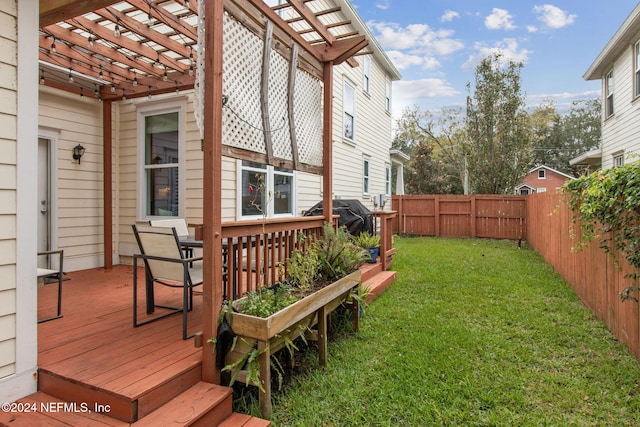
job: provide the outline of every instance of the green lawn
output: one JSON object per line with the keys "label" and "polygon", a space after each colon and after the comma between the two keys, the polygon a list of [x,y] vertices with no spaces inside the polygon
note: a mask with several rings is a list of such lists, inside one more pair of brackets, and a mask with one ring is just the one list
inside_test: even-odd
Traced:
{"label": "green lawn", "polygon": [[[274,393],[273,426],[320,426],[535,425],[622,426],[640,425],[640,365],[576,297],[571,290],[535,252],[507,241],[438,239],[427,238],[395,239],[396,252],[393,267],[399,273],[396,283],[366,309],[359,334],[343,333],[330,338],[328,364],[324,370],[316,367],[296,376],[280,391]],[[255,402],[251,407],[251,414],[259,415]]]}

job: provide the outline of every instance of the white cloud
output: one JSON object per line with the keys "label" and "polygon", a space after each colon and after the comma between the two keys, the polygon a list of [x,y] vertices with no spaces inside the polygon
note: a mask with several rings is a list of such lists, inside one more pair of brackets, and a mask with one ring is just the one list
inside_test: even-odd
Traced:
{"label": "white cloud", "polygon": [[446,10],[440,19],[442,23],[443,22],[450,22],[454,20],[455,18],[459,18],[460,16],[458,12],[451,10]]}
{"label": "white cloud", "polygon": [[503,65],[510,61],[526,63],[532,51],[525,49],[521,49],[518,44],[517,40],[511,38],[507,38],[502,41],[498,42],[493,46],[488,46],[482,43],[478,43],[474,46],[476,53],[470,56],[462,66],[462,69],[466,71],[474,70],[481,60],[495,53],[500,53],[502,56]]}
{"label": "white cloud", "polygon": [[517,28],[513,23],[513,17],[507,10],[498,8],[493,8],[492,13],[485,18],[485,25],[487,29],[492,30],[511,30]]}
{"label": "white cloud", "polygon": [[429,25],[423,24],[413,24],[403,27],[396,23],[379,22],[371,21],[366,24],[374,31],[376,38],[385,50],[417,50],[411,54],[419,53],[425,55],[447,55],[463,48],[465,46],[460,41],[452,38],[454,32],[451,30],[434,30]]}
{"label": "white cloud", "polygon": [[530,33],[535,33],[539,30],[538,29],[536,26],[532,25],[528,25],[527,27],[527,31]]}
{"label": "white cloud", "polygon": [[400,117],[404,109],[413,105],[420,105],[424,106],[429,99],[434,99],[444,97],[453,97],[461,93],[444,80],[435,78],[427,78],[416,80],[402,80],[393,83],[393,99],[392,116],[396,119]]}
{"label": "white cloud", "polygon": [[538,14],[538,20],[542,22],[546,29],[558,29],[570,25],[575,21],[576,16],[575,14],[571,14],[553,5],[545,4],[543,5],[536,5],[533,10]]}
{"label": "white cloud", "polygon": [[399,70],[403,70],[414,66],[418,66],[425,70],[429,70],[437,68],[441,65],[439,61],[433,57],[415,54],[406,53],[396,50],[386,52],[390,59]]}
{"label": "white cloud", "polygon": [[428,98],[445,97],[453,96],[459,94],[459,92],[443,79],[429,78],[413,80],[402,80],[394,83],[393,92],[394,100],[416,100]]}
{"label": "white cloud", "polygon": [[388,10],[390,7],[390,0],[381,0],[376,3],[376,8],[383,10]]}

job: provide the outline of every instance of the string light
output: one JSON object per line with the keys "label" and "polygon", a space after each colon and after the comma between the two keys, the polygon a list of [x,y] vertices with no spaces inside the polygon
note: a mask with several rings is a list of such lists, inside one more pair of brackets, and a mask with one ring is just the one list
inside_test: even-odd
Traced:
{"label": "string light", "polygon": [[52,53],[56,53],[56,49],[55,38],[54,36],[52,39],[53,40],[51,46],[51,51]]}
{"label": "string light", "polygon": [[132,82],[132,84],[135,88],[138,84],[137,76],[134,76],[134,78]]}
{"label": "string light", "polygon": [[74,81],[74,79],[72,75],[72,70],[73,69],[69,68],[69,72],[68,79],[69,83],[73,83]]}
{"label": "string light", "polygon": [[151,88],[149,85],[148,95],[148,99],[151,99],[152,97],[150,88]]}
{"label": "string light", "polygon": [[122,99],[123,101],[127,99],[126,94],[124,88],[122,91]]}
{"label": "string light", "polygon": [[118,23],[115,24],[114,33],[115,37],[120,37],[121,35],[120,27],[119,27]]}
{"label": "string light", "polygon": [[83,87],[80,87],[80,96],[81,100],[84,100]]}
{"label": "string light", "polygon": [[103,79],[103,73],[102,66],[100,66],[99,77],[101,79]]}
{"label": "string light", "polygon": [[162,80],[165,82],[168,80],[168,74],[167,76],[166,66],[163,74]]}
{"label": "string light", "polygon": [[192,66],[191,64],[188,72],[189,76],[193,76],[194,72],[194,70],[193,63]]}
{"label": "string light", "polygon": [[116,92],[116,88],[113,82],[111,85],[110,91],[111,89],[111,93],[115,93]]}
{"label": "string light", "polygon": [[193,49],[190,45],[190,52],[189,56],[190,64],[193,65],[194,61]]}
{"label": "string light", "polygon": [[94,94],[96,97],[97,98],[99,97],[99,93],[98,88],[96,84],[94,84]]}
{"label": "string light", "polygon": [[88,45],[89,47],[93,47],[94,45],[94,39],[92,35],[89,35],[88,38]]}
{"label": "string light", "polygon": [[176,90],[176,94],[180,93],[179,92],[178,82],[176,81],[175,80]]}
{"label": "string light", "polygon": [[45,83],[44,69],[43,71],[41,68],[41,74],[39,83],[41,84],[39,85],[44,85]]}

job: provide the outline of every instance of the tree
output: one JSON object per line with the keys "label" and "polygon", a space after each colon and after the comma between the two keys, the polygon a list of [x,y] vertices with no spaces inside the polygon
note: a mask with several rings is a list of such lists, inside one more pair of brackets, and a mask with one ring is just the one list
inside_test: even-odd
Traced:
{"label": "tree", "polygon": [[[499,52],[482,60],[476,68],[474,95],[467,98],[465,151],[471,191],[475,193],[494,194],[511,193],[518,182],[524,175],[531,163],[531,129],[529,117],[524,108],[525,104],[524,96],[521,92],[520,72],[523,65],[509,60],[503,68],[504,60]],[[467,89],[471,93],[471,85],[467,82]]]}
{"label": "tree", "polygon": [[600,145],[601,127],[601,103],[599,99],[573,101],[568,113],[562,115],[558,114],[553,103],[548,101],[539,106],[531,115],[533,125],[534,145],[534,165],[545,165],[560,171],[577,176],[579,172],[576,167],[569,164],[570,160],[585,152],[596,148]]}
{"label": "tree", "polygon": [[406,191],[410,194],[447,194],[462,192],[462,178],[464,174],[464,161],[462,155],[462,141],[464,137],[463,113],[461,109],[445,107],[439,112],[435,114],[428,110],[422,111],[416,105],[405,109],[401,117],[396,124],[396,134],[394,139],[393,148],[398,149],[409,155],[411,159],[405,166],[407,182]]}

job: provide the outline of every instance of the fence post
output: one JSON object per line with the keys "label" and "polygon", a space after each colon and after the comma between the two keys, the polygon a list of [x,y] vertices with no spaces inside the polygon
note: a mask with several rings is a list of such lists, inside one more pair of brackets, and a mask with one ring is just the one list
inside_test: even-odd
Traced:
{"label": "fence post", "polygon": [[434,206],[435,224],[434,222],[435,237],[440,237],[440,197],[435,195],[434,200]]}
{"label": "fence post", "polygon": [[477,214],[476,209],[476,195],[472,195],[471,199],[470,200],[470,212],[471,218],[470,222],[471,226],[471,237],[474,238],[477,236],[476,221]]}

